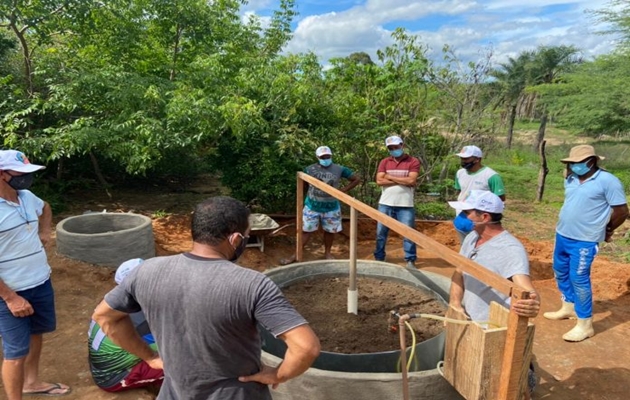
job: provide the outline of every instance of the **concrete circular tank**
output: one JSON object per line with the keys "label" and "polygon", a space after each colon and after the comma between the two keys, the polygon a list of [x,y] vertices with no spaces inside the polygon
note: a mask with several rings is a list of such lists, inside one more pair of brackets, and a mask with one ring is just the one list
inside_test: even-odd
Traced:
{"label": "concrete circular tank", "polygon": [[90,213],[64,219],[57,224],[56,231],[57,252],[62,255],[97,265],[116,267],[121,263],[132,258],[149,258],[155,256],[155,245],[151,219],[142,215],[130,213]]}
{"label": "concrete circular tank", "polygon": [[[272,391],[273,400],[301,400],[356,399],[373,400],[402,398],[402,375],[390,369],[397,364],[400,351],[352,355],[328,352],[323,352],[307,372]],[[444,349],[444,333],[416,346],[416,357],[419,361],[414,370],[408,374],[410,395],[411,399],[448,400],[461,400],[462,398],[438,372],[437,363],[442,360]],[[450,285],[450,279],[437,274],[417,270],[413,271],[396,265],[376,261],[360,260],[356,262],[359,277],[370,277],[390,280],[416,287],[421,290],[432,292],[436,298],[447,301]],[[269,270],[264,273],[282,288],[302,280],[320,277],[348,276],[348,260],[326,260],[321,261],[299,263]],[[261,333],[263,338],[263,361],[272,365],[280,362],[286,348],[281,340],[275,338],[263,329]]]}

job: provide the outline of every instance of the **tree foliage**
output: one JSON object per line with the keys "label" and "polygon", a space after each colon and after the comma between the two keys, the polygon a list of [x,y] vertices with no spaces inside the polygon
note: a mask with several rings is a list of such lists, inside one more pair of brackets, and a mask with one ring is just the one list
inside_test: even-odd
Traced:
{"label": "tree foliage", "polygon": [[[290,210],[295,196],[295,172],[315,161],[314,148],[324,144],[333,147],[335,161],[353,169],[364,179],[357,196],[375,205],[379,189],[373,182],[379,160],[387,155],[383,141],[391,133],[404,137],[407,151],[423,160],[423,182],[446,182],[455,149],[471,142],[487,148],[500,123],[499,105],[514,123],[516,105],[528,99],[542,120],[549,113],[565,126],[592,134],[626,130],[626,70],[622,54],[582,65],[573,72],[577,51],[568,46],[546,47],[521,54],[494,69],[491,51],[472,62],[463,63],[449,46],[445,46],[442,60],[430,60],[421,38],[399,28],[393,31],[391,44],[371,55],[360,51],[332,60],[326,69],[314,54],[283,54],[283,49],[291,37],[291,24],[297,14],[295,0],[281,0],[268,21],[242,15],[243,0],[176,0],[14,0],[0,3],[0,70],[0,131],[4,147],[20,148],[39,161],[51,163],[47,171],[53,181],[69,176],[96,179],[106,186],[126,177],[145,176],[158,180],[189,180],[198,172],[214,172],[235,197],[266,210]],[[625,29],[625,19],[603,13],[618,29]]]}

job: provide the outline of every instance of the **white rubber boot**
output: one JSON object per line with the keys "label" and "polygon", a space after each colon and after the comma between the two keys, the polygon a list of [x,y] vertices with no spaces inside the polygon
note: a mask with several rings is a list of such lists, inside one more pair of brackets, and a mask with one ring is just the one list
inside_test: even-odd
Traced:
{"label": "white rubber boot", "polygon": [[578,318],[576,326],[567,333],[563,335],[563,340],[571,342],[577,342],[582,341],[590,337],[594,336],[594,330],[592,324],[592,318],[586,318],[584,319]]}
{"label": "white rubber boot", "polygon": [[563,301],[561,308],[557,311],[550,312],[546,312],[542,315],[547,319],[553,320],[570,319],[576,319],[577,317],[574,307],[574,303],[570,303]]}

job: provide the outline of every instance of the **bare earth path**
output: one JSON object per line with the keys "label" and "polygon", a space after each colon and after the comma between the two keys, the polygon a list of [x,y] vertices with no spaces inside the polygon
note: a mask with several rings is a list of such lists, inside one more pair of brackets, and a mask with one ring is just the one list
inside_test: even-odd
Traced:
{"label": "bare earth path", "polygon": [[[566,343],[560,336],[572,326],[572,321],[549,322],[541,316],[535,319],[536,329],[534,351],[541,381],[535,393],[535,398],[561,400],[624,400],[629,397],[630,389],[630,265],[611,262],[599,256],[594,265],[593,272],[595,324],[596,336],[581,343]],[[95,266],[56,255],[54,241],[48,249],[57,299],[58,331],[46,336],[40,374],[46,379],[66,383],[72,386],[73,392],[64,399],[129,399],[148,400],[156,397],[147,390],[136,390],[121,394],[109,394],[98,389],[92,382],[87,363],[86,334],[91,311],[113,285],[113,270]],[[129,194],[115,194],[116,202],[96,198],[76,205],[73,212],[56,216],[56,222],[66,216],[78,214],[86,210],[133,211],[150,215],[159,210],[171,212],[169,216],[153,219],[158,255],[172,254],[190,249],[189,224],[189,211],[198,199],[207,195],[172,194],[165,195]],[[542,294],[544,311],[556,309],[560,301],[551,270],[551,255],[554,243],[526,240],[521,232],[512,232],[523,240],[530,254],[534,283]],[[240,263],[244,266],[261,271],[278,265],[278,260],[293,253],[295,231],[291,225],[274,237],[267,237],[264,254],[256,248],[248,248]],[[417,223],[418,230],[454,249],[458,246],[450,223]],[[371,259],[374,242],[374,224],[368,220],[360,220],[358,258]],[[450,276],[454,268],[431,253],[420,250],[418,268]],[[388,261],[403,266],[401,238],[394,236],[388,245]],[[348,258],[348,230],[345,226],[345,233],[336,238],[333,253],[338,258]],[[306,260],[321,259],[323,254],[320,237],[316,237],[305,250]],[[275,217],[282,227],[294,221]],[[518,216],[507,215],[507,226],[510,230],[509,220]]]}

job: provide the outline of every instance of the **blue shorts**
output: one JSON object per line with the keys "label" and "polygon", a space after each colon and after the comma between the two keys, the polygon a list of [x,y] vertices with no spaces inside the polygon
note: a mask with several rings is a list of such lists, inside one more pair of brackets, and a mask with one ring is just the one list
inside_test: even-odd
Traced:
{"label": "blue shorts", "polygon": [[30,336],[34,334],[41,334],[51,332],[56,329],[56,320],[54,302],[54,294],[50,278],[46,282],[34,288],[16,292],[20,296],[27,300],[31,305],[35,313],[27,317],[15,317],[8,308],[6,302],[0,298],[0,334],[2,338],[3,354],[4,359],[10,360],[23,358],[28,354],[30,346]]}

